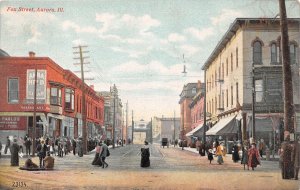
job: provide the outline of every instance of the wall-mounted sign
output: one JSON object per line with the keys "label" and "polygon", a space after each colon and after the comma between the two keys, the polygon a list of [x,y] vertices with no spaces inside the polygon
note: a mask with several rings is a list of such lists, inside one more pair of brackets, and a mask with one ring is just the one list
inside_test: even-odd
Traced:
{"label": "wall-mounted sign", "polygon": [[26,117],[22,116],[0,116],[0,130],[26,130]]}
{"label": "wall-mounted sign", "polygon": [[[39,100],[46,100],[46,70],[37,70],[37,78],[36,95],[36,99]],[[35,70],[29,69],[27,71],[27,76],[26,93],[26,97],[29,101],[30,99],[33,100],[34,98],[34,94],[35,76]]]}

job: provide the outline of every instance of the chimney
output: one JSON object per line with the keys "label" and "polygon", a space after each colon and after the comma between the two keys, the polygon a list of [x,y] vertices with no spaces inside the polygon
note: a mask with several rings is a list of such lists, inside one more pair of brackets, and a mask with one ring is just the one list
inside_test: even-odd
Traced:
{"label": "chimney", "polygon": [[30,58],[35,57],[35,52],[31,51],[29,53],[29,57],[32,57]]}

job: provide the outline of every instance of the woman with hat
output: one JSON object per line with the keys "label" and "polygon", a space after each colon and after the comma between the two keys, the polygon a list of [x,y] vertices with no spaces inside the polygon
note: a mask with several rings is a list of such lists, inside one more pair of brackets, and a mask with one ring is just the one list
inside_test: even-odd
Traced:
{"label": "woman with hat", "polygon": [[145,147],[141,148],[141,167],[149,167],[150,165],[150,161],[149,156],[150,158],[150,153],[148,143],[147,141],[144,142],[144,146]]}
{"label": "woman with hat", "polygon": [[256,147],[256,143],[253,142],[251,145],[251,147],[248,151],[248,166],[252,168],[253,171],[256,166],[257,168],[257,165],[260,165],[260,157],[258,149]]}

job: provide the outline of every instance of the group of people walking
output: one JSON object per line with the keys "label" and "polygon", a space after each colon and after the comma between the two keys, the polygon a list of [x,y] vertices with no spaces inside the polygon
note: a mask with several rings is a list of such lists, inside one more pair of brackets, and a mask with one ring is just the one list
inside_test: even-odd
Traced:
{"label": "group of people walking", "polygon": [[107,168],[108,166],[108,165],[105,160],[110,154],[109,149],[108,151],[108,147],[105,142],[100,141],[96,147],[95,152],[96,152],[95,155],[93,162],[92,160],[92,165],[97,165],[102,167],[103,168]]}
{"label": "group of people walking", "polygon": [[[241,164],[243,164],[245,169],[247,165],[248,171],[250,166],[251,167],[253,171],[254,169],[258,165],[260,165],[261,156],[258,149],[256,147],[256,143],[252,142],[250,147],[246,142],[245,144],[242,148],[242,157],[240,158],[239,152],[240,148],[237,143],[234,143],[233,147],[232,148],[232,159],[234,163],[238,163],[241,159]],[[216,156],[217,160],[217,163],[221,165],[222,163],[223,165],[224,161],[223,157],[226,155],[227,151],[225,146],[217,140],[214,141],[211,146],[208,142],[206,147],[206,145],[201,143],[199,149],[199,154],[204,157],[205,153],[207,153],[207,157],[210,163],[210,165]]]}

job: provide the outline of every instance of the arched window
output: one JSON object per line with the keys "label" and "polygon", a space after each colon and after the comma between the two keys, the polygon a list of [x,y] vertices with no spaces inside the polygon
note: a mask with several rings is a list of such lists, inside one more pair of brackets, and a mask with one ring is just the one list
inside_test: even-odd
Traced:
{"label": "arched window", "polygon": [[256,64],[262,64],[262,45],[260,41],[255,41],[253,44],[253,63]]}
{"label": "arched window", "polygon": [[297,45],[295,43],[291,43],[290,46],[290,63],[292,64],[296,64],[296,51]]}
{"label": "arched window", "polygon": [[270,50],[271,48],[271,64],[277,64],[278,63],[277,58],[277,47],[276,43],[271,43]]}

